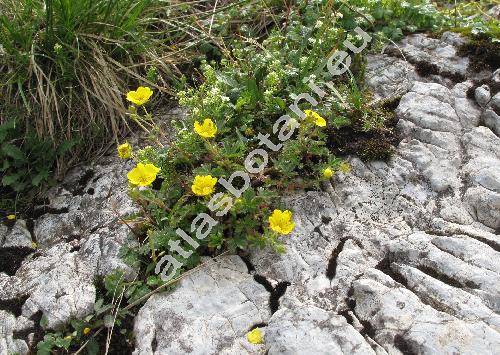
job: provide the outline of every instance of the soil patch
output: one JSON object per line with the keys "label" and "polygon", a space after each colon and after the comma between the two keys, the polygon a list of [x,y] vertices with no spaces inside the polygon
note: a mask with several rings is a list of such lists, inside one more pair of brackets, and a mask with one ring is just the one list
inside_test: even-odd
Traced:
{"label": "soil patch", "polygon": [[29,254],[33,253],[33,249],[26,247],[8,247],[0,249],[0,272],[3,272],[10,276],[13,276],[19,268],[22,262]]}

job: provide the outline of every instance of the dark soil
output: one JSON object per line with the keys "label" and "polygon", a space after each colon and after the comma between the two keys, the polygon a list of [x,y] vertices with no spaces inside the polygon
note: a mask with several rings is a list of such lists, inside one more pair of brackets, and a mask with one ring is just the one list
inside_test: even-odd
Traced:
{"label": "dark soil", "polygon": [[3,310],[13,314],[14,316],[19,317],[22,313],[22,307],[26,301],[28,297],[29,296],[24,296],[13,299],[1,300],[0,301],[0,310]]}
{"label": "dark soil", "polygon": [[8,247],[0,249],[0,272],[3,272],[10,276],[14,275],[21,265],[22,261],[30,254],[33,253],[33,249],[26,247]]}
{"label": "dark soil", "polygon": [[399,103],[398,99],[384,104],[383,108],[387,117],[384,129],[365,131],[363,130],[361,121],[354,115],[352,124],[341,128],[327,127],[327,147],[337,156],[357,155],[364,162],[376,160],[388,161],[394,152],[394,148],[401,141],[396,133],[395,128],[397,121],[396,115],[392,112]]}
{"label": "dark soil", "polygon": [[479,72],[485,69],[494,70],[498,68],[500,61],[500,43],[492,42],[488,39],[473,39],[459,47],[457,53],[459,56],[468,57],[470,61],[469,66],[469,70],[475,72]]}
{"label": "dark soil", "polygon": [[[114,327],[114,332],[112,336],[109,349],[108,354],[117,355],[125,355],[132,354],[135,348],[133,333],[134,318],[132,315],[128,315],[125,319],[122,319],[120,327]],[[107,332],[101,332],[101,333],[97,340],[100,345],[101,343],[101,353],[105,353],[105,349],[106,339]]]}
{"label": "dark soil", "polygon": [[[128,355],[133,353],[135,346],[133,332],[134,318],[134,314],[130,313],[125,316],[126,317],[120,319],[121,324],[114,327],[108,352],[108,354],[119,355]],[[107,292],[104,284],[104,280],[100,279],[95,282],[97,297],[104,297],[106,303],[111,303],[111,299],[107,296]],[[106,328],[100,334],[96,336],[96,340],[100,347],[100,353],[104,354],[105,350],[107,335]]]}

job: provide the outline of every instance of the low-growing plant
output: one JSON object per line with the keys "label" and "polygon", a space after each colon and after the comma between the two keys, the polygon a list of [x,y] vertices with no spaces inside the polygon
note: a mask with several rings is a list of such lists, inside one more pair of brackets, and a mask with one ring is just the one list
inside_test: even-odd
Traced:
{"label": "low-growing plant", "polygon": [[55,168],[57,158],[63,158],[71,148],[75,141],[64,142],[55,147],[51,141],[40,139],[33,130],[25,127],[23,123],[12,118],[0,125],[0,166],[2,203],[0,208],[12,211],[24,208],[31,199],[35,198],[37,193],[54,183],[53,173]]}
{"label": "low-growing plant", "polygon": [[[278,252],[285,252],[283,238],[288,238],[295,227],[293,211],[286,211],[279,198],[293,190],[317,189],[336,174],[348,174],[351,166],[333,153],[355,153],[363,160],[388,159],[392,152],[389,141],[378,139],[388,132],[391,115],[381,106],[374,105],[363,85],[364,61],[363,54],[351,54],[351,70],[335,78],[325,69],[328,57],[336,50],[344,50],[344,39],[358,46],[367,41],[351,31],[357,26],[370,30],[373,42],[396,39],[404,33],[424,29],[438,29],[447,20],[426,0],[397,1],[393,0],[356,0],[352,2],[320,0],[298,1],[284,7],[287,11],[276,20],[274,12],[269,12],[273,26],[248,25],[237,38],[224,38],[230,25],[216,23],[213,28],[222,36],[209,44],[219,50],[218,55],[202,61],[198,73],[183,81],[193,83],[178,93],[179,103],[189,111],[186,118],[173,123],[175,138],[168,147],[156,145],[137,150],[126,142],[118,146],[118,155],[124,159],[133,159],[137,165],[128,173],[129,193],[141,211],[123,221],[128,224],[138,242],[138,246],[123,247],[121,257],[138,271],[138,277],[128,281],[118,272],[108,276],[105,281],[107,292],[122,295],[124,300],[119,306],[113,306],[115,319],[122,321],[133,306],[143,301],[153,292],[172,284],[164,282],[156,269],[165,255],[171,255],[180,266],[172,277],[179,277],[196,268],[203,256],[211,256],[253,248],[271,248]],[[298,105],[306,117],[302,121],[287,120],[290,136],[279,150],[269,149],[267,166],[262,172],[251,174],[250,185],[237,197],[217,182],[245,169],[245,159],[249,153],[263,144],[263,136],[272,133],[275,122],[286,114],[292,115],[289,108],[299,93],[311,91],[311,81],[325,92],[314,109],[307,103]],[[152,112],[145,108],[154,92],[145,86],[127,93],[129,118],[152,135],[156,132]],[[84,339],[78,335],[83,323],[93,330],[111,326],[102,314],[75,326],[69,332],[77,335],[71,346]],[[203,238],[193,238],[178,231],[194,231],[193,224],[203,214],[205,223]],[[51,344],[68,349],[64,332],[46,339]],[[348,147],[355,136],[363,136],[358,148]],[[219,196],[215,210],[208,207],[214,196]],[[243,188],[243,181],[233,181],[235,189]],[[110,308],[104,313],[109,321]],[[213,18],[225,18],[221,13]],[[99,309],[104,305],[98,300]]]}

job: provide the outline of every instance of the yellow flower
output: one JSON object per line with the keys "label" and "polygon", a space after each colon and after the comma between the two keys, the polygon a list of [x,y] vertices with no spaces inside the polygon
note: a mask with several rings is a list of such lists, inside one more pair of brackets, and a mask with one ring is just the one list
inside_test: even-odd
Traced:
{"label": "yellow flower", "polygon": [[7,214],[7,219],[10,220],[15,220],[16,218],[15,214],[9,214],[8,216]]}
{"label": "yellow flower", "polygon": [[83,329],[83,333],[84,335],[88,335],[91,331],[91,329],[87,327]]}
{"label": "yellow flower", "polygon": [[295,226],[292,217],[292,213],[288,210],[283,211],[275,209],[269,219],[270,228],[274,231],[284,235],[288,234],[292,232]]}
{"label": "yellow flower", "polygon": [[327,179],[330,179],[333,175],[334,172],[333,171],[331,168],[327,168],[323,170],[323,177]]}
{"label": "yellow flower", "polygon": [[342,172],[346,174],[350,172],[351,171],[351,167],[349,163],[345,162],[344,162],[340,164],[339,169]]}
{"label": "yellow flower", "polygon": [[72,340],[72,336],[70,335],[67,336],[63,339],[71,341]]}
{"label": "yellow flower", "polygon": [[197,134],[205,138],[213,138],[217,132],[217,128],[215,124],[211,119],[207,118],[206,118],[201,125],[198,121],[194,121],[194,129]]}
{"label": "yellow flower", "polygon": [[130,144],[127,142],[124,143],[118,146],[117,151],[118,149],[118,156],[123,159],[127,159],[131,157],[132,152],[132,148]]}
{"label": "yellow flower", "polygon": [[320,127],[325,127],[326,125],[327,124],[325,119],[316,112],[311,110],[305,110],[304,112],[306,115],[306,119],[312,121],[310,122],[314,122],[314,124]]}
{"label": "yellow flower", "polygon": [[127,175],[129,182],[132,184],[140,186],[147,186],[151,184],[155,180],[158,173],[161,170],[152,164],[148,163],[149,164],[138,163],[136,167],[130,171]]}
{"label": "yellow flower", "polygon": [[153,93],[153,92],[149,87],[145,87],[139,86],[136,91],[129,91],[127,94],[126,99],[131,102],[139,106],[141,106],[148,102]]}
{"label": "yellow flower", "polygon": [[244,132],[246,136],[250,136],[254,135],[254,130],[251,128],[247,128]]}
{"label": "yellow flower", "polygon": [[258,328],[256,328],[249,332],[248,332],[246,336],[248,341],[253,344],[262,344],[263,342],[263,338],[262,331]]}
{"label": "yellow flower", "polygon": [[209,195],[213,193],[215,184],[217,183],[217,179],[211,176],[212,175],[207,175],[203,176],[197,175],[194,180],[193,183],[192,187],[191,187],[194,194],[200,196],[204,196]]}

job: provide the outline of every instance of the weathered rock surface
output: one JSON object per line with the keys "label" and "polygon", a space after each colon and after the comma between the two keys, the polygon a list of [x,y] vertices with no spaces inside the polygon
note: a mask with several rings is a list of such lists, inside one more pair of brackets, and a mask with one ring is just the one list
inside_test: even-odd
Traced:
{"label": "weathered rock surface", "polygon": [[138,346],[134,354],[141,355],[156,353],[161,354],[231,354],[256,353],[264,350],[264,345],[251,345],[246,339],[246,334],[255,325],[261,324],[269,319],[270,313],[267,304],[270,295],[263,286],[255,281],[249,273],[246,264],[237,256],[227,256],[215,261],[210,261],[208,266],[181,281],[179,286],[172,293],[157,294],[151,297],[138,313],[135,325],[135,333],[138,340]]}
{"label": "weathered rock surface", "polygon": [[[312,192],[287,199],[287,204],[295,213],[296,227],[292,235],[285,238],[287,253],[279,257],[270,252],[255,251],[250,258],[257,272],[270,280],[290,282],[278,311],[273,314],[266,329],[266,343],[271,353],[328,353],[328,348],[338,350],[333,353],[353,353],[369,345],[362,353],[477,354],[499,354],[500,250],[500,189],[500,139],[489,127],[481,126],[484,110],[491,106],[491,98],[482,107],[466,96],[473,82],[453,83],[450,79],[468,75],[466,60],[458,58],[448,61],[454,51],[448,44],[433,40],[419,41],[409,38],[399,46],[410,62],[384,54],[375,56],[368,66],[368,81],[380,99],[403,93],[396,112],[402,140],[394,157],[388,163],[374,162],[366,164],[355,158],[351,159],[352,172],[348,175],[338,174],[324,192]],[[448,79],[432,76],[420,77],[412,68],[422,62],[435,63]],[[328,313],[328,321],[321,322],[317,319]],[[344,317],[347,321],[335,323],[336,317]],[[410,71],[405,78],[399,74]],[[421,46],[431,47],[421,52]],[[343,331],[341,339],[335,337]]]}
{"label": "weathered rock surface", "polygon": [[[282,255],[267,251],[253,250],[245,262],[238,256],[226,256],[189,275],[173,291],[153,295],[139,311],[135,320],[136,354],[257,354],[267,352],[271,354],[500,354],[500,140],[493,115],[498,112],[498,94],[488,87],[471,98],[467,91],[475,86],[470,79],[485,78],[492,73],[472,73],[467,69],[469,59],[456,56],[456,47],[464,41],[455,34],[444,34],[440,40],[418,34],[406,38],[397,47],[369,57],[366,81],[377,99],[401,97],[396,112],[399,121],[397,127],[402,139],[391,161],[366,163],[350,157],[351,174],[337,173],[321,192],[307,192],[285,198],[286,205],[294,211],[295,231],[283,239],[288,251]],[[33,233],[20,221],[16,228],[0,230],[0,248],[21,247],[30,254],[13,273],[0,273],[0,300],[23,300],[21,309],[0,311],[0,352],[27,352],[27,342],[14,336],[18,329],[29,329],[40,310],[48,317],[50,326],[55,327],[89,312],[95,299],[94,276],[107,274],[117,266],[133,274],[117,256],[119,247],[130,242],[127,229],[117,218],[135,210],[125,193],[125,173],[131,167],[112,160],[93,167],[76,170],[59,189],[55,189],[33,225]],[[257,326],[264,331],[264,345],[252,345],[246,340],[245,333]],[[490,80],[498,80],[499,70]],[[31,254],[34,241],[39,245]]]}
{"label": "weathered rock surface", "polygon": [[[137,210],[127,196],[126,172],[130,169],[130,165],[113,158],[105,158],[95,165],[73,170],[60,187],[51,190],[48,203],[38,208],[34,214],[40,216],[33,221],[33,229],[31,233],[25,221],[18,220],[12,228],[5,228],[0,236],[0,252],[4,257],[19,261],[14,270],[0,270],[0,309],[11,313],[9,317],[0,317],[0,338],[5,340],[0,341],[0,354],[11,352],[26,353],[28,348],[25,338],[12,340],[12,324],[20,324],[30,319],[36,319],[40,312],[47,318],[49,328],[57,328],[72,319],[84,317],[92,311],[96,295],[94,280],[97,275],[105,275],[118,268],[123,270],[131,277],[134,273],[118,256],[119,248],[126,243],[133,243],[128,227],[121,222],[120,218]],[[22,307],[18,312],[13,310],[8,304],[22,301]],[[28,335],[35,327],[32,320],[22,331]]]}

